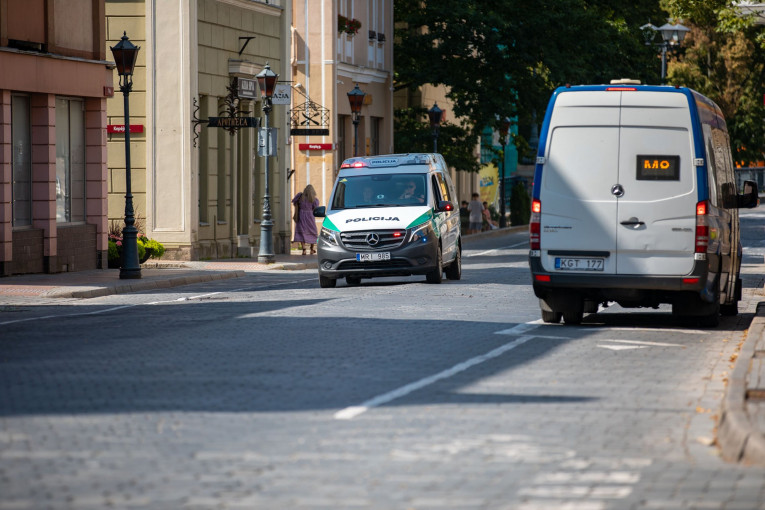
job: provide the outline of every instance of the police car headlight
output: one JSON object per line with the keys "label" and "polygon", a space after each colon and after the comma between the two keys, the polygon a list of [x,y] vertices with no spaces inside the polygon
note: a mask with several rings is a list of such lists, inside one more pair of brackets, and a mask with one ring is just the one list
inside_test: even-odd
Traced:
{"label": "police car headlight", "polygon": [[329,244],[334,246],[338,246],[338,242],[336,236],[336,232],[328,229],[322,226],[320,235],[321,239]]}
{"label": "police car headlight", "polygon": [[409,242],[417,242],[426,243],[433,234],[430,221],[428,221],[411,229],[409,237]]}

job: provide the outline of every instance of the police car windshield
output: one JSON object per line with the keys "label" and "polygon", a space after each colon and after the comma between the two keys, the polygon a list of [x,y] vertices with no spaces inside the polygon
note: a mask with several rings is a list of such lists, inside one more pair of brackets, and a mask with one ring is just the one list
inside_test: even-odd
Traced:
{"label": "police car windshield", "polygon": [[395,207],[423,205],[426,201],[426,180],[424,174],[378,174],[358,176],[341,177],[338,182],[332,202],[332,209],[343,209],[381,207]]}

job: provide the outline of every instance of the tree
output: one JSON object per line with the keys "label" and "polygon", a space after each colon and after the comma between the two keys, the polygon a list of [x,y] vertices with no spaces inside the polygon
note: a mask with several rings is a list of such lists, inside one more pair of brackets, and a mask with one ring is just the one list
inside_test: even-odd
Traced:
{"label": "tree", "polygon": [[668,74],[669,83],[688,86],[709,97],[718,104],[726,119],[734,152],[734,159],[745,167],[765,158],[765,107],[763,103],[765,92],[765,27],[754,24],[753,19],[741,16],[741,12],[731,0],[668,0],[668,6],[691,30],[684,43],[686,50],[683,58],[671,63]]}
{"label": "tree", "polygon": [[519,123],[529,123],[533,112],[543,112],[552,89],[566,83],[607,83],[611,78],[629,76],[659,80],[653,49],[645,47],[639,29],[651,16],[662,17],[657,0],[635,0],[627,10],[617,0],[395,0],[396,31],[395,52],[395,86],[415,88],[427,83],[446,85],[456,116],[467,118],[472,137],[477,138],[485,126],[497,128],[501,117],[517,118]]}

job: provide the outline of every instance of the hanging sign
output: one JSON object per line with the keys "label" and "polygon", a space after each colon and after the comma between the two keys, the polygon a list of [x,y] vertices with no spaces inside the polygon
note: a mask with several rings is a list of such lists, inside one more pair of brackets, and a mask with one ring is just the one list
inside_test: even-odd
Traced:
{"label": "hanging sign", "polygon": [[260,124],[260,119],[256,117],[208,117],[208,127],[233,128],[257,128]]}
{"label": "hanging sign", "polygon": [[291,102],[291,89],[290,85],[286,84],[276,84],[274,90],[271,100],[273,105],[289,105]]}
{"label": "hanging sign", "polygon": [[238,97],[248,99],[256,99],[256,91],[257,89],[255,80],[243,78],[238,78],[238,89],[237,93]]}
{"label": "hanging sign", "polygon": [[290,134],[294,136],[329,136],[329,110],[309,99],[308,101],[291,109],[289,113],[291,127]]}

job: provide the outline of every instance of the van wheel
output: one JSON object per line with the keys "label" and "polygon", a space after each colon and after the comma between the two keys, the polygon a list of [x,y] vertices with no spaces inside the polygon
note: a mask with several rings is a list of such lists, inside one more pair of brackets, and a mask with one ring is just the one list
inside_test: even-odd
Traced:
{"label": "van wheel", "polygon": [[570,325],[576,325],[581,324],[583,317],[583,311],[575,311],[573,312],[563,312],[562,314],[565,324]]}
{"label": "van wheel", "polygon": [[547,323],[556,324],[560,322],[562,316],[562,312],[549,311],[541,310],[541,314],[543,322]]}
{"label": "van wheel", "polygon": [[730,304],[720,304],[720,313],[724,316],[736,316],[738,313],[738,300],[736,300]]}
{"label": "van wheel", "polygon": [[336,279],[326,277],[319,275],[319,279],[320,287],[323,288],[334,288],[336,285]]}
{"label": "van wheel", "polygon": [[445,271],[446,277],[450,280],[461,280],[461,252],[458,246],[456,254],[454,261],[447,267]]}
{"label": "van wheel", "polygon": [[426,282],[433,284],[441,284],[443,276],[443,271],[442,255],[440,247],[437,250],[437,255],[436,266],[433,270],[426,274]]}
{"label": "van wheel", "polygon": [[346,283],[349,285],[354,285],[352,286],[359,285],[361,282],[361,278],[359,277],[348,276],[344,279],[346,279]]}

